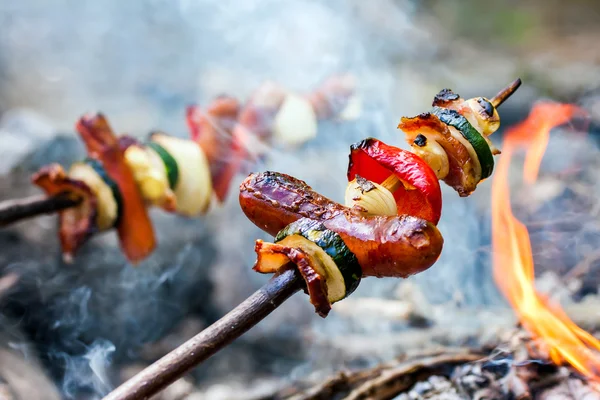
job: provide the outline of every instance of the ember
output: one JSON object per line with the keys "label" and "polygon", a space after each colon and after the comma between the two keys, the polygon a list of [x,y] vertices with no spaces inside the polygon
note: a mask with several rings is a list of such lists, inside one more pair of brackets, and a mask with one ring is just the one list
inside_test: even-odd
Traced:
{"label": "ember", "polygon": [[583,110],[571,105],[547,103],[540,103],[534,108],[526,121],[508,130],[503,147],[503,154],[493,181],[492,194],[492,212],[494,263],[494,275],[497,282],[519,316],[524,326],[537,338],[541,339],[548,348],[549,354],[555,363],[560,364],[566,361],[583,374],[588,377],[596,380],[600,379],[600,355],[596,353],[600,348],[600,342],[591,335],[577,326],[556,304],[552,304],[534,289],[534,262],[527,228],[512,213],[510,203],[510,192],[508,186],[508,169],[513,153],[521,147],[528,149],[523,174],[524,182],[531,184],[536,180],[543,155],[549,139],[549,135],[552,128],[566,123],[575,116],[583,114]]}

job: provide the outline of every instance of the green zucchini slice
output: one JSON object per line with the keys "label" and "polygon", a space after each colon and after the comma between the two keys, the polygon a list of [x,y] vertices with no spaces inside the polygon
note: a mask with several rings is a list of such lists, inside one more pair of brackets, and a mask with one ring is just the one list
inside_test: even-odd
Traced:
{"label": "green zucchini slice", "polygon": [[[324,265],[328,269],[327,274],[328,275],[327,284],[329,294],[335,294],[334,298],[329,299],[332,303],[343,299],[353,293],[358,286],[362,276],[362,270],[355,255],[348,248],[341,237],[336,233],[327,229],[321,222],[306,218],[302,218],[292,223],[278,233],[275,239],[275,243],[286,245],[292,240],[286,239],[300,236],[317,245],[319,249],[322,249],[321,258],[325,258],[323,255],[327,256],[331,261],[325,260]],[[338,273],[332,269],[338,269]],[[297,242],[297,238],[293,240]]]}
{"label": "green zucchini slice", "polygon": [[179,169],[176,161],[172,155],[163,147],[159,144],[151,141],[146,145],[155,151],[159,156],[164,163],[170,188],[174,190],[179,178]]}
{"label": "green zucchini slice", "polygon": [[492,152],[488,144],[484,138],[469,122],[466,118],[454,110],[437,107],[434,107],[432,113],[438,117],[442,122],[457,129],[461,134],[471,145],[477,155],[481,168],[481,180],[488,178],[492,174],[494,166],[494,160]]}
{"label": "green zucchini slice", "polygon": [[98,202],[98,210],[97,221],[98,229],[102,231],[116,226],[120,221],[122,209],[122,195],[116,182],[112,180],[98,160],[91,158],[86,158],[85,160],[73,164],[69,172],[70,177],[84,182],[92,191],[96,195]]}

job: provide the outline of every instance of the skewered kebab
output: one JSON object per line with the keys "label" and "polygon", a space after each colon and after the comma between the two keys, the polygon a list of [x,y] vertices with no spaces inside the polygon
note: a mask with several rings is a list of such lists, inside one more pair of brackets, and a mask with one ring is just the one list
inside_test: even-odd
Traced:
{"label": "skewered kebab", "polygon": [[[362,277],[404,277],[426,270],[436,261],[442,249],[443,239],[436,226],[441,212],[441,195],[437,179],[442,179],[430,165],[437,159],[424,157],[426,162],[408,152],[373,139],[368,139],[352,146],[348,174],[349,183],[347,192],[357,192],[358,196],[346,196],[346,206],[323,197],[303,182],[290,176],[274,172],[251,174],[240,186],[240,204],[245,214],[255,225],[275,237],[275,243],[256,242],[257,260],[253,269],[262,273],[274,273],[274,277],[264,286],[224,317],[111,392],[104,400],[136,400],[148,398],[163,389],[251,328],[302,287],[300,276],[317,313],[325,318],[333,303],[346,297],[356,289]],[[519,79],[490,100],[490,104],[497,107],[520,86]],[[411,201],[396,200],[390,207],[389,196],[377,194],[363,197],[375,190],[389,191],[395,200],[397,189]],[[485,136],[496,130],[487,125],[485,112],[478,127]],[[448,173],[460,176],[466,172],[473,174],[473,169],[448,169]],[[453,186],[462,197],[476,189],[466,191],[464,186]],[[370,177],[372,182],[356,175],[358,171]],[[410,216],[413,211],[419,212],[423,217]],[[418,209],[418,200],[424,200],[421,204],[425,211]],[[461,180],[465,184],[473,185],[473,180]]]}
{"label": "skewered kebab", "polygon": [[187,121],[192,137],[206,152],[214,179],[215,193],[220,201],[226,197],[230,180],[240,169],[246,160],[252,165],[263,160],[268,148],[276,142],[289,146],[298,146],[316,137],[318,121],[327,119],[348,120],[358,118],[360,111],[360,102],[356,92],[356,83],[353,75],[340,75],[329,78],[315,91],[307,95],[300,95],[272,82],[265,83],[252,94],[246,104],[242,106],[236,99],[226,96],[218,97],[205,114],[199,107],[192,106],[187,108]]}
{"label": "skewered kebab", "polygon": [[33,182],[44,190],[51,200],[47,203],[34,200],[35,207],[8,208],[7,219],[14,223],[9,214],[25,216],[37,210],[57,211],[56,203],[64,204],[64,210],[60,211],[60,240],[65,260],[70,261],[77,249],[96,233],[116,228],[123,251],[131,262],[136,263],[148,256],[156,246],[153,230],[145,207],[154,206],[188,217],[203,215],[208,211],[213,195],[222,203],[226,197],[231,181],[242,169],[245,162],[254,162],[264,154],[274,139],[294,144],[298,144],[315,136],[317,119],[357,117],[345,111],[352,102],[355,84],[351,76],[339,76],[328,79],[322,87],[307,96],[299,96],[271,83],[262,86],[243,107],[233,97],[221,96],[204,112],[194,105],[187,109],[187,121],[193,140],[184,140],[159,132],[152,133],[145,144],[129,136],[115,137],[104,115],[85,116],[77,123],[77,130],[86,144],[88,158],[75,164],[66,172],[58,163],[43,167],[33,178]]}
{"label": "skewered kebab", "polygon": [[320,316],[325,317],[334,303],[346,297],[356,289],[362,276],[405,277],[428,269],[439,258],[444,240],[436,226],[441,215],[442,197],[438,180],[442,179],[463,197],[472,193],[480,182],[492,174],[494,162],[491,153],[500,154],[486,137],[499,128],[499,118],[495,107],[519,87],[519,79],[491,101],[483,98],[464,100],[446,88],[434,98],[432,111],[413,118],[402,118],[400,125],[412,146],[412,152],[388,145],[374,138],[369,138],[351,146],[345,206],[319,195],[303,182],[286,175],[270,172],[250,175],[240,186],[240,204],[245,214],[254,224],[275,237],[274,243],[256,242],[255,250],[258,255],[254,270],[261,273],[275,273],[294,264],[304,279],[311,302]]}

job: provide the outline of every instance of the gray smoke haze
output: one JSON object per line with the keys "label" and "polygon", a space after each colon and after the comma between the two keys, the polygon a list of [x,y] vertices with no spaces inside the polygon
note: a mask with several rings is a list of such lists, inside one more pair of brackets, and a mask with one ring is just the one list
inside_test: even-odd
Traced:
{"label": "gray smoke haze", "polygon": [[[513,78],[516,67],[496,64],[477,76],[458,76],[453,66],[437,63],[446,46],[443,29],[431,24],[425,30],[421,2],[382,0],[373,3],[360,1],[274,0],[87,1],[23,2],[0,0],[0,174],[15,166],[24,154],[35,151],[19,164],[17,195],[37,192],[28,186],[28,173],[48,162],[58,161],[68,165],[84,154],[73,132],[73,124],[84,112],[102,110],[116,131],[141,136],[156,128],[185,138],[184,107],[190,103],[205,105],[215,96],[224,93],[244,99],[263,82],[270,79],[300,92],[309,92],[330,75],[346,71],[356,75],[364,107],[361,119],[353,123],[321,123],[318,139],[297,150],[273,149],[266,163],[252,167],[252,171],[273,170],[295,175],[331,199],[343,200],[349,145],[369,135],[406,149],[402,134],[395,128],[401,115],[415,115],[429,109],[433,95],[448,86],[467,97],[480,94],[477,90],[495,91]],[[234,187],[225,205],[204,218],[192,221],[153,211],[160,247],[151,258],[135,269],[123,262],[113,233],[97,237],[79,255],[74,266],[63,266],[59,259],[54,219],[47,217],[17,227],[2,239],[13,247],[0,257],[4,269],[29,272],[20,298],[13,298],[29,331],[41,330],[35,337],[44,360],[62,365],[54,374],[68,399],[84,394],[97,399],[114,385],[116,363],[137,358],[140,347],[166,334],[186,315],[197,311],[210,323],[267,281],[265,277],[252,272],[254,239],[268,237],[243,217]],[[383,321],[351,322],[334,312],[325,321],[315,315],[306,298],[298,294],[247,335],[240,345],[202,368],[201,374],[226,381],[261,364],[242,346],[272,341],[291,348],[273,353],[280,359],[269,367],[273,375],[304,376],[314,370],[336,368],[335,354],[313,351],[310,335],[362,334],[368,342],[405,327]],[[443,185],[444,211],[439,226],[447,242],[439,262],[430,270],[412,279],[432,303],[443,303],[460,297],[463,303],[478,306],[502,303],[492,280],[489,259],[489,216],[482,205],[488,201],[490,182],[485,182],[473,196],[465,200]],[[395,298],[398,281],[367,279],[353,296]],[[525,100],[536,94],[524,86]],[[2,198],[13,197],[11,193],[2,191]],[[29,251],[30,242],[38,247]]]}

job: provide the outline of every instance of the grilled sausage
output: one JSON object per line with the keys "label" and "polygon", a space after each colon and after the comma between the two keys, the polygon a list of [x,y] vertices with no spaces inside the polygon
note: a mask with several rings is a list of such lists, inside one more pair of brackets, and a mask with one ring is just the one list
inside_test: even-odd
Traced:
{"label": "grilled sausage", "polygon": [[265,172],[248,176],[241,185],[239,199],[241,207],[247,217],[257,226],[266,232],[274,236],[282,229],[296,220],[304,217],[322,221],[327,228],[339,234],[349,248],[356,256],[362,268],[363,276],[390,277],[405,277],[426,270],[435,263],[441,252],[443,244],[443,238],[436,226],[422,219],[406,215],[362,217],[348,208],[325,197],[316,192],[304,182],[290,176],[274,172]]}

